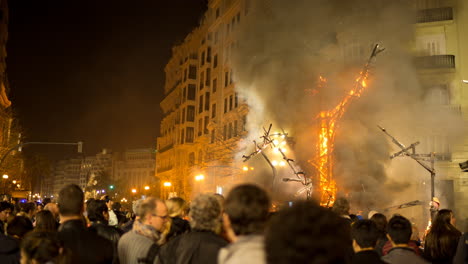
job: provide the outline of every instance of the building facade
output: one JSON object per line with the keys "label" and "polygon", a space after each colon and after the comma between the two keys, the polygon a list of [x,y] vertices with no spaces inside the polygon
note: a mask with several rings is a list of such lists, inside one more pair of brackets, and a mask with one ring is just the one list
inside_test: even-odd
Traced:
{"label": "building facade", "polygon": [[151,194],[156,195],[158,192],[159,183],[155,177],[155,153],[154,149],[147,148],[145,149],[130,149],[123,152],[114,164],[114,177],[118,187],[121,191],[122,195],[129,194],[133,195],[132,190],[135,190],[134,195],[147,195]]}
{"label": "building facade", "polygon": [[176,195],[189,199],[194,192],[216,190],[221,191],[224,185],[224,178],[209,172],[215,169],[230,170],[229,175],[240,173],[241,169],[235,167],[232,163],[237,142],[245,132],[243,128],[248,110],[245,103],[240,102],[235,90],[230,63],[230,56],[236,45],[236,34],[242,19],[248,11],[245,0],[229,1],[214,0],[209,2],[207,10],[199,27],[195,29],[187,36],[182,44],[173,48],[173,55],[166,67],[165,97],[160,105],[164,113],[164,117],[161,123],[160,135],[157,140],[156,174],[161,180],[161,190],[163,196]]}
{"label": "building facade", "polygon": [[[419,73],[422,84],[430,99],[430,103],[442,105],[448,110],[460,115],[466,121],[468,117],[468,95],[465,91],[468,87],[468,52],[465,47],[468,40],[468,30],[465,26],[468,21],[468,8],[464,0],[433,0],[427,1],[417,0],[414,5],[417,10],[417,23],[414,28],[416,32],[414,50]],[[436,191],[435,196],[441,200],[443,208],[453,208],[459,219],[466,219],[468,215],[468,202],[467,198],[468,184],[468,173],[460,170],[459,163],[465,162],[468,158],[468,137],[454,144],[449,144],[450,140],[439,134],[428,131],[427,137],[421,142],[429,152],[436,152]]]}

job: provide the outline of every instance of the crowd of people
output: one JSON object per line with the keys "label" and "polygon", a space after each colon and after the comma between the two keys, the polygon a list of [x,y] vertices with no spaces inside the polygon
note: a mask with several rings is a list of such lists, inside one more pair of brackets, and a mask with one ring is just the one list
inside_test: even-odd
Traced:
{"label": "crowd of people", "polygon": [[456,228],[454,213],[448,209],[439,210],[434,216],[430,229],[422,240],[418,236],[413,224],[402,215],[387,216],[377,212],[370,213],[367,219],[349,214],[350,206],[346,198],[337,198],[332,208],[321,207],[313,201],[299,200],[275,212],[271,212],[272,202],[267,192],[257,185],[244,184],[234,187],[226,197],[216,194],[201,194],[188,203],[181,198],[175,197],[164,201],[155,197],[134,201],[131,213],[124,213],[119,203],[115,203],[107,196],[97,199],[84,200],[83,190],[79,186],[71,184],[64,187],[59,193],[57,203],[49,202],[43,205],[30,202],[14,205],[6,201],[0,202],[0,264],[14,263],[55,264],[82,263],[88,264],[99,263],[144,264],[157,263],[165,264],[214,263],[226,264],[269,263],[275,264],[298,263],[325,264],[352,263],[409,263],[413,264],[426,263],[468,263],[468,237]]}

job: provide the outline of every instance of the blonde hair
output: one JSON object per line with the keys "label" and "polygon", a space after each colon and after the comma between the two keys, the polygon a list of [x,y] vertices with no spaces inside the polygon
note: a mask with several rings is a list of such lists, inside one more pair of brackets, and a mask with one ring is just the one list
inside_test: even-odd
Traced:
{"label": "blonde hair", "polygon": [[168,211],[168,215],[171,217],[179,217],[184,218],[187,205],[185,200],[181,198],[177,197],[174,197],[169,199],[165,201]]}

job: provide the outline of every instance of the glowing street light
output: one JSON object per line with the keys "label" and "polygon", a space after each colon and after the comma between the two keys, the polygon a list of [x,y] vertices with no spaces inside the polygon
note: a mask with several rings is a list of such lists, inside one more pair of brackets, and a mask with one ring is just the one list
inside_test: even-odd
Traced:
{"label": "glowing street light", "polygon": [[171,187],[172,186],[171,182],[164,182],[163,185],[165,187]]}
{"label": "glowing street light", "polygon": [[205,179],[203,178],[205,178],[203,174],[199,174],[201,175],[196,175],[195,177],[195,181],[201,181]]}
{"label": "glowing street light", "polygon": [[10,177],[8,175],[4,174],[3,177],[3,179],[8,179]]}
{"label": "glowing street light", "polygon": [[136,193],[137,191],[134,187],[131,191],[132,193]]}
{"label": "glowing street light", "polygon": [[145,190],[149,190],[151,188],[149,186],[145,186],[144,188]]}
{"label": "glowing street light", "polygon": [[15,184],[18,182],[15,180],[13,180],[12,183]]}
{"label": "glowing street light", "polygon": [[243,166],[243,171],[248,171],[250,169],[246,166]]}

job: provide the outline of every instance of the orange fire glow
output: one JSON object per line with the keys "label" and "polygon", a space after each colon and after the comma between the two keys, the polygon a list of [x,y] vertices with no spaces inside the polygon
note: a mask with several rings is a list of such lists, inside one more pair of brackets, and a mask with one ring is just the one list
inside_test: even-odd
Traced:
{"label": "orange fire glow", "polygon": [[[320,204],[323,206],[332,206],[335,200],[337,189],[336,181],[333,178],[333,160],[332,156],[334,148],[334,141],[336,133],[336,129],[337,123],[343,115],[347,107],[353,98],[360,97],[365,88],[367,87],[368,71],[366,70],[361,72],[359,77],[357,78],[353,87],[339,103],[332,109],[328,111],[321,111],[318,117],[320,120],[320,125],[318,147],[318,156],[316,160],[311,162],[317,169],[319,173],[319,188],[321,192]],[[326,79],[321,76],[319,78],[319,88],[324,86],[326,83]]]}

